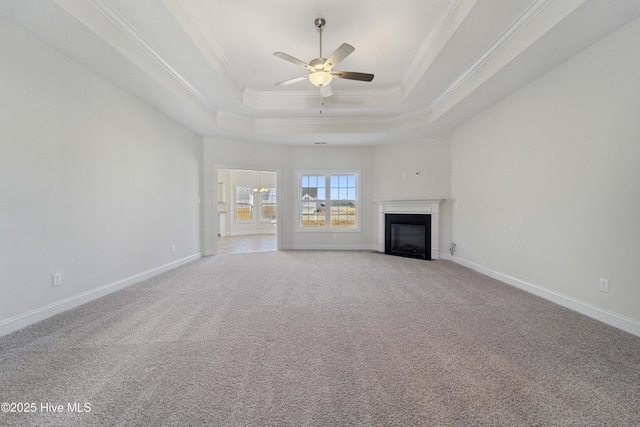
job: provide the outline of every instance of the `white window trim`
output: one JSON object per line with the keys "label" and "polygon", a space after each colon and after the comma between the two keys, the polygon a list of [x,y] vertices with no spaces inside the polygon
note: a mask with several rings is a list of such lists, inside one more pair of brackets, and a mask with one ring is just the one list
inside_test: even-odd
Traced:
{"label": "white window trim", "polygon": [[237,194],[238,188],[251,188],[250,186],[244,185],[235,185],[234,188],[233,212],[234,224],[245,224],[256,223],[255,200],[255,195],[252,196],[251,211],[251,218],[247,220],[241,220],[237,219],[237,205],[238,207]]}
{"label": "white window trim", "polygon": [[[295,173],[296,185],[294,186],[295,192],[295,231],[298,232],[324,233],[348,233],[361,232],[361,213],[362,209],[361,188],[361,175],[360,170],[300,170]],[[356,222],[357,226],[352,228],[344,227],[333,227],[329,225],[322,227],[302,227],[300,223],[301,216],[300,189],[301,177],[304,175],[340,175],[343,174],[349,174],[356,175]],[[327,197],[329,196],[331,188],[327,187]],[[329,203],[331,199],[327,198],[326,202]]]}
{"label": "white window trim", "polygon": [[[259,223],[270,223],[274,220],[270,218],[263,218],[262,215],[263,206],[265,205],[262,200],[262,195],[260,192],[257,197],[259,205],[258,218],[259,219],[257,219]],[[277,190],[276,191],[276,202],[271,204],[276,206],[276,221],[277,219],[277,210],[278,202],[277,187],[273,186],[274,187],[268,187],[268,188]],[[256,197],[254,195],[254,208],[255,206],[255,199]]]}

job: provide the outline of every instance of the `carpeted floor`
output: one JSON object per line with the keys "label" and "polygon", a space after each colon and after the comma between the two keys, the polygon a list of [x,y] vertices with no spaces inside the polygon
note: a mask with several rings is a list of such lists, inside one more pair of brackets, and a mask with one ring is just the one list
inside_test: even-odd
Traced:
{"label": "carpeted floor", "polygon": [[35,412],[23,413],[0,412],[0,425],[44,425],[245,426],[286,425],[343,426],[347,425],[508,426],[640,426],[640,339],[450,262],[414,260],[367,252],[340,252],[290,251],[216,256],[202,259],[4,337],[0,338],[0,402],[15,402]]}

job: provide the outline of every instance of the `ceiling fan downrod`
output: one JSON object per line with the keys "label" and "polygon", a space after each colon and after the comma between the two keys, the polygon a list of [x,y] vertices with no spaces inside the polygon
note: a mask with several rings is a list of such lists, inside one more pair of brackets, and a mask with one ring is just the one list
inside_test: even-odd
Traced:
{"label": "ceiling fan downrod", "polygon": [[323,29],[326,23],[325,19],[323,18],[316,18],[314,22],[316,27],[318,28],[320,33],[319,40],[319,58],[323,58],[322,53],[322,37]]}

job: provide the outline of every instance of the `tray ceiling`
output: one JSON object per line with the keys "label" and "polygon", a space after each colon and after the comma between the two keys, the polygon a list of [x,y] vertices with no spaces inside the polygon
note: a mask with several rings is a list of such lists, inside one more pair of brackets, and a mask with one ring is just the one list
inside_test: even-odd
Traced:
{"label": "tray ceiling", "polygon": [[[203,136],[272,143],[304,145],[319,141],[340,145],[374,144],[413,138],[449,130],[538,77],[616,29],[640,15],[640,0],[459,0],[345,1],[245,0],[4,0],[0,5],[0,17],[20,27]],[[319,36],[313,20],[320,17],[326,20],[323,36],[323,51],[325,58],[344,42],[356,48],[336,69],[376,74],[372,82],[332,79],[333,95],[321,102],[320,91],[306,80],[289,86],[275,86],[276,82],[307,74],[306,70],[272,55],[279,50],[307,62],[319,56]]]}

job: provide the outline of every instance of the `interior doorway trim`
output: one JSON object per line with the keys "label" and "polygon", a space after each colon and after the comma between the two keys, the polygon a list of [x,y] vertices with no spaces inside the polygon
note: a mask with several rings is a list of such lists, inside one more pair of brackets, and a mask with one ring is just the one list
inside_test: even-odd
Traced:
{"label": "interior doorway trim", "polygon": [[[281,194],[281,170],[267,167],[232,165],[224,165],[214,164],[212,180],[210,184],[211,192],[205,193],[204,198],[205,202],[204,207],[204,256],[212,256],[218,254],[218,223],[215,219],[217,218],[218,183],[218,172],[222,169],[249,171],[255,171],[272,172],[276,174],[276,190],[278,195]],[[281,225],[279,221],[281,217],[281,201],[279,196],[276,203],[276,209],[278,221],[276,227],[276,250],[280,250],[281,246]]]}

